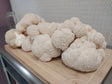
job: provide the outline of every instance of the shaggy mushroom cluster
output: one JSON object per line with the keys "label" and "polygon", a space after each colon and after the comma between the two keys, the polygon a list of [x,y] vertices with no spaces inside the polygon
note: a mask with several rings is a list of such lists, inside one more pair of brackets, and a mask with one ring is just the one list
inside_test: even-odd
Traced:
{"label": "shaggy mushroom cluster", "polygon": [[76,70],[84,72],[88,72],[96,70],[99,66],[103,59],[105,55],[104,49],[106,48],[106,44],[104,36],[100,33],[98,32],[90,26],[81,22],[79,19],[79,18],[74,17],[61,23],[53,23],[55,22],[49,23],[47,22],[43,19],[37,15],[30,13],[32,14],[26,14],[16,25],[16,29],[10,29],[10,30],[6,32],[5,37],[6,43],[8,43],[11,47],[16,48],[21,47],[22,50],[27,52],[30,51],[37,57],[42,61],[51,61],[53,57],[54,58],[57,58],[55,57],[61,56],[61,58],[64,64],[69,67]]}

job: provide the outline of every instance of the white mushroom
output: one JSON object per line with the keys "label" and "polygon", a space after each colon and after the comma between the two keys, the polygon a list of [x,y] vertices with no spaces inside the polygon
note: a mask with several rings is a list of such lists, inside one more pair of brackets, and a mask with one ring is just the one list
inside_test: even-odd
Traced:
{"label": "white mushroom", "polygon": [[53,34],[51,38],[54,46],[57,48],[58,48],[64,51],[65,50],[69,47],[70,44],[75,38],[74,34],[72,33],[70,29],[62,29],[60,30],[56,30]]}
{"label": "white mushroom", "polygon": [[31,13],[27,14],[16,24],[16,26],[17,31],[19,31],[21,33],[25,32],[28,26],[33,25],[33,24],[36,25],[40,23],[41,22],[41,18],[38,16],[34,14]]}
{"label": "white mushroom", "polygon": [[95,31],[96,30],[91,30],[93,31],[88,32],[88,40],[94,42],[97,46],[97,48],[104,48],[105,49],[106,48],[106,44],[104,36],[100,33]]}
{"label": "white mushroom", "polygon": [[56,23],[50,23],[42,22],[44,23],[40,23],[38,26],[38,30],[39,28],[40,33],[44,34],[48,34],[48,35],[52,36],[52,35],[57,28],[58,24]]}
{"label": "white mushroom", "polygon": [[82,24],[78,23],[80,24],[76,24],[73,29],[73,33],[77,36],[75,37],[81,37],[85,35],[87,35],[88,30],[87,29],[85,25],[81,23]]}
{"label": "white mushroom", "polygon": [[60,56],[61,52],[60,50],[56,48],[52,45],[51,38],[50,39],[49,35],[45,34],[43,35],[38,35],[33,42],[32,47],[31,49],[33,54],[38,57],[41,61],[49,61],[53,58]]}
{"label": "white mushroom", "polygon": [[81,39],[76,39],[76,42],[75,40],[68,49],[62,53],[62,60],[66,66],[67,65],[69,67],[70,67],[76,70],[84,72],[88,72],[96,70],[99,66],[102,61],[102,60],[105,55],[104,50],[102,49],[98,50],[100,49],[97,50],[95,44],[89,41],[81,41]]}
{"label": "white mushroom", "polygon": [[38,31],[38,26],[36,25],[30,25],[27,29],[26,31],[28,35],[31,39],[32,40],[34,40],[36,36],[40,34],[39,29]]}
{"label": "white mushroom", "polygon": [[22,34],[21,34],[14,29],[11,29],[7,31],[5,35],[5,39],[6,43],[8,43],[11,47],[16,48],[17,47],[21,47],[21,45],[23,41],[25,38],[26,37]]}
{"label": "white mushroom", "polygon": [[31,51],[31,44],[32,46],[30,38],[31,37],[27,37],[23,40],[22,45],[21,47],[23,51]]}

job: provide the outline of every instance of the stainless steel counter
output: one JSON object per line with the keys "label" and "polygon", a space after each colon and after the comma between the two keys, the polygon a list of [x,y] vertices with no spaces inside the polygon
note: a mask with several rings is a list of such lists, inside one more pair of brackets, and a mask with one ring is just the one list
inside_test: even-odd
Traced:
{"label": "stainless steel counter", "polygon": [[19,61],[14,58],[8,53],[3,49],[4,50],[0,50],[0,56],[10,64],[13,68],[14,69],[26,80],[29,84],[44,84],[42,81],[33,74],[25,67],[20,63],[18,62]]}

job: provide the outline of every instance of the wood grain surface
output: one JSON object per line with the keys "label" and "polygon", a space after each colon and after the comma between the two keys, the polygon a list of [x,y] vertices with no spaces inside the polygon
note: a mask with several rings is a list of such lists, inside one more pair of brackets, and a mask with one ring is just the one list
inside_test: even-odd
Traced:
{"label": "wood grain surface", "polygon": [[14,49],[9,46],[10,45],[5,45],[5,48],[7,52],[8,52],[16,59],[21,63],[28,69],[37,77],[46,82],[52,84],[100,84],[112,66],[112,50],[108,49],[105,50],[106,55],[104,59],[101,64],[97,70],[93,72],[85,73],[79,72],[69,68],[64,65],[60,58],[53,59],[51,62],[42,62],[30,52],[25,52],[20,49]]}

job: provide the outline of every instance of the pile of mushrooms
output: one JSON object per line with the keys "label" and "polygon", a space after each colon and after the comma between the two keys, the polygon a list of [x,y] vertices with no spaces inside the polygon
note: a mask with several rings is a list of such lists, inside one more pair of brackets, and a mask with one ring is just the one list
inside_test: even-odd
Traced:
{"label": "pile of mushrooms", "polygon": [[20,48],[24,51],[27,52],[31,52],[40,60],[45,62],[50,61],[54,58],[61,56],[61,58],[64,64],[69,67],[76,70],[84,72],[88,72],[96,70],[100,65],[105,55],[104,49],[106,48],[106,44],[104,36],[100,33],[98,32],[90,26],[81,22],[79,19],[80,18],[72,17],[71,19],[67,20],[62,23],[57,23],[53,22],[51,23],[47,22],[42,18],[35,14],[29,13],[31,14],[26,14],[16,25],[16,29],[11,29],[6,32],[5,37],[6,43],[7,43],[13,48]]}

